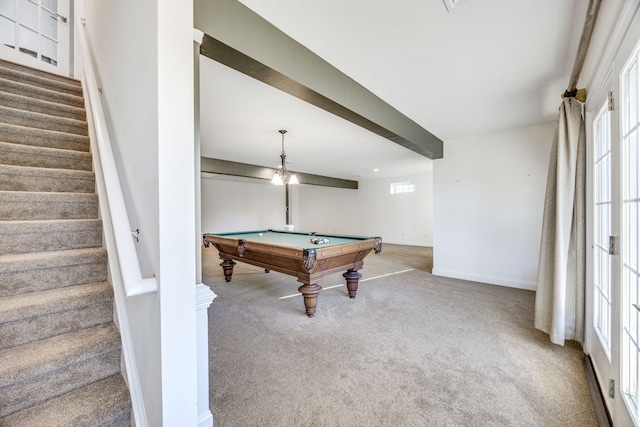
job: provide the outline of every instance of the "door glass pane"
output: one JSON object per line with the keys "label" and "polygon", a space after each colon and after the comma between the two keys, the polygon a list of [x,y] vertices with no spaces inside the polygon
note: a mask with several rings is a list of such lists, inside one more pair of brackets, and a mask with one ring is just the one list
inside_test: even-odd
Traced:
{"label": "door glass pane", "polygon": [[31,56],[37,57],[37,50],[38,38],[37,33],[22,26],[20,26],[19,37],[19,45],[20,51]]}
{"label": "door glass pane", "polygon": [[16,44],[15,39],[15,32],[16,24],[13,22],[1,16],[0,17],[0,43],[7,46],[14,48]]}
{"label": "door glass pane", "polygon": [[42,7],[43,7],[49,10],[49,11],[56,12],[58,8],[57,5],[58,1],[56,0],[43,0],[41,1]]}
{"label": "door glass pane", "polygon": [[41,37],[41,57],[42,61],[49,63],[53,65],[57,65],[57,53],[58,49],[57,47],[57,43],[45,37]]}
{"label": "door glass pane", "polygon": [[639,312],[634,305],[640,302],[638,297],[640,273],[638,263],[638,256],[640,212],[640,198],[638,192],[640,177],[640,163],[638,143],[638,134],[640,130],[638,114],[638,61],[639,53],[637,49],[632,56],[629,64],[622,73],[621,150],[623,167],[622,176],[623,213],[622,236],[622,324],[623,330],[622,345],[623,349],[622,356],[623,392],[627,402],[631,408],[631,413],[637,424],[638,420],[638,391],[639,359],[640,347],[639,342],[640,334],[638,326]]}
{"label": "door glass pane", "polygon": [[[60,33],[58,11],[58,0],[0,0],[0,42],[10,46],[17,46],[21,52],[55,66],[59,65]],[[15,15],[16,22],[13,24],[1,15],[5,13]],[[17,25],[18,31],[15,31]]]}
{"label": "door glass pane", "polygon": [[611,233],[611,181],[610,176],[611,158],[610,113],[604,106],[594,122],[594,186],[595,192],[594,197],[595,203],[593,207],[594,217],[594,269],[594,326],[603,348],[610,359],[611,343],[610,318],[611,314],[610,257],[608,252],[609,240]]}
{"label": "door glass pane", "polygon": [[28,27],[32,30],[37,31],[38,27],[38,5],[30,1],[23,1],[25,0],[19,2],[19,18],[21,25]]}
{"label": "door glass pane", "polygon": [[17,19],[16,18],[16,4],[15,0],[0,0],[0,15],[2,15],[13,20]]}
{"label": "door glass pane", "polygon": [[41,25],[40,30],[41,34],[55,41],[57,40],[58,36],[57,32],[58,28],[58,24],[57,17],[55,14],[44,9],[41,9]]}

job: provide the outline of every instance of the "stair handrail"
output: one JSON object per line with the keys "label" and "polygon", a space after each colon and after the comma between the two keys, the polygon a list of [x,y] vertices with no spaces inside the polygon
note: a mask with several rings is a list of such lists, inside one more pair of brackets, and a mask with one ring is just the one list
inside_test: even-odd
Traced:
{"label": "stair handrail", "polygon": [[84,23],[80,19],[79,31],[77,31],[83,64],[84,72],[85,87],[83,92],[89,103],[95,135],[95,141],[102,167],[102,172],[109,208],[118,261],[120,266],[125,294],[128,297],[156,292],[158,288],[157,277],[144,278],[141,271],[139,260],[132,238],[130,224],[112,149],[110,136],[107,127],[99,89],[84,29]]}

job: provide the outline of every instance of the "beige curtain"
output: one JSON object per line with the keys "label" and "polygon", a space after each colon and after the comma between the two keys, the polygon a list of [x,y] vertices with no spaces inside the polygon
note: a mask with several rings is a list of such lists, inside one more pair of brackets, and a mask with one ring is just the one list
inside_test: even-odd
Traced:
{"label": "beige curtain", "polygon": [[535,327],[549,334],[551,342],[561,345],[568,339],[583,342],[584,334],[585,269],[585,175],[586,171],[585,156],[585,126],[582,114],[582,105],[574,98],[563,98],[561,106],[550,159],[543,216],[543,224],[539,263],[534,322]]}

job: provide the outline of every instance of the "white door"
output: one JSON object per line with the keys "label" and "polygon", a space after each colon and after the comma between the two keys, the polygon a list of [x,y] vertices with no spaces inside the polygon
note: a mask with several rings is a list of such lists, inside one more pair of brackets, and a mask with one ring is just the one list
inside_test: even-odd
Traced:
{"label": "white door", "polygon": [[58,74],[68,76],[70,68],[70,31],[72,23],[69,18],[70,6],[69,0],[0,0],[0,58]]}
{"label": "white door", "polygon": [[640,73],[640,12],[636,4],[627,21],[629,30],[621,33],[620,39],[615,42],[611,59],[603,60],[611,66],[596,83],[587,102],[586,121],[589,140],[589,165],[591,188],[589,192],[591,209],[590,234],[591,251],[588,263],[591,269],[588,273],[588,334],[585,347],[591,358],[614,425],[621,426],[640,425],[639,385],[640,381],[640,329],[637,324],[640,317],[640,294]]}
{"label": "white door", "polygon": [[589,140],[588,169],[591,173],[592,190],[589,197],[591,208],[590,232],[591,250],[588,254],[588,265],[591,269],[587,274],[590,291],[589,306],[591,323],[587,325],[589,332],[587,343],[587,350],[591,357],[601,389],[605,397],[609,411],[613,412],[615,401],[615,382],[618,381],[619,335],[613,332],[619,330],[619,317],[614,314],[618,311],[617,300],[619,285],[617,265],[619,257],[610,246],[611,241],[610,236],[618,236],[620,211],[619,194],[619,176],[612,172],[613,166],[619,163],[619,146],[611,143],[615,138],[613,134],[617,131],[613,113],[610,109],[609,94],[613,92],[611,74],[599,92],[590,94],[586,115]]}

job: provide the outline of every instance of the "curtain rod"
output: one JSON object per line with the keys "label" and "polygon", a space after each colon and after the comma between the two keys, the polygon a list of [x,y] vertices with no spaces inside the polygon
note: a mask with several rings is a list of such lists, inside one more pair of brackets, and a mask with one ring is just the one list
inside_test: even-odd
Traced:
{"label": "curtain rod", "polygon": [[567,91],[565,92],[565,96],[575,96],[578,81],[587,53],[590,41],[596,21],[601,3],[601,0],[590,0],[580,41]]}

